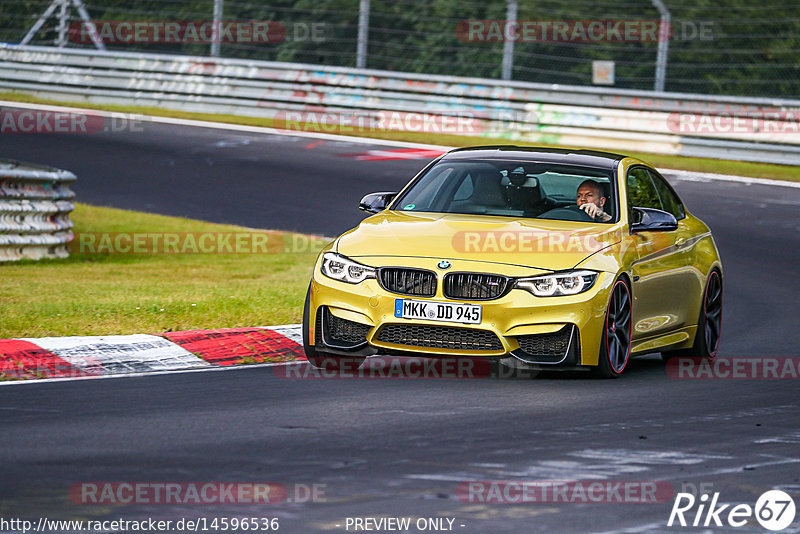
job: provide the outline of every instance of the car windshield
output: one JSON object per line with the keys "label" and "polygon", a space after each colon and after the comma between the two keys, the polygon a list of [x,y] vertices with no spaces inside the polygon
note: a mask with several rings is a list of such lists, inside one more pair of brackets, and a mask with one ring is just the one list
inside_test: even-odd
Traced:
{"label": "car windshield", "polygon": [[[431,168],[394,202],[392,209],[397,211],[451,213],[593,222],[615,222],[617,214],[613,175],[610,170],[553,163],[492,160],[451,161],[443,160]],[[585,206],[582,210],[578,204],[588,202],[577,195],[580,187],[582,195],[601,209],[604,215],[589,216]]]}

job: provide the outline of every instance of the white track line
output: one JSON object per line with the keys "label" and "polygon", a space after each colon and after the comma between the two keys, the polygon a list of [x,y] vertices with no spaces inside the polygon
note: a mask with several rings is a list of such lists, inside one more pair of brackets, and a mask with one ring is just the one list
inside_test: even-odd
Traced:
{"label": "white track line", "polygon": [[[662,172],[674,176],[679,180],[699,182],[708,182],[717,180],[743,183],[749,185],[763,185],[796,188],[800,189],[800,182],[747,177],[712,173],[696,172],[682,170],[662,169]],[[800,168],[798,172],[800,175]]]}
{"label": "white track line", "polygon": [[236,124],[155,116],[123,113],[81,108],[4,101],[0,101],[0,107],[11,107],[47,111],[74,112],[79,111],[87,114],[118,118],[124,116],[134,119],[139,119],[143,122],[150,122],[183,126],[209,128],[242,132],[300,137],[373,145],[431,149],[444,151],[451,150],[453,147],[359,137],[311,132],[305,132]]}
{"label": "white track line", "polygon": [[[75,112],[76,110],[105,117],[119,117],[124,115],[138,118],[145,122],[150,122],[190,127],[210,128],[231,131],[319,139],[340,142],[347,142],[359,144],[383,146],[392,146],[404,148],[416,148],[447,151],[455,147],[351,136],[320,133],[283,130],[271,128],[205,121],[112,112],[80,108],[4,101],[0,101],[0,107],[11,107],[49,111]],[[741,176],[668,169],[660,169],[665,173],[671,174],[682,180],[706,182],[713,181],[724,181],[780,187],[800,188],[800,182],[757,178]]]}

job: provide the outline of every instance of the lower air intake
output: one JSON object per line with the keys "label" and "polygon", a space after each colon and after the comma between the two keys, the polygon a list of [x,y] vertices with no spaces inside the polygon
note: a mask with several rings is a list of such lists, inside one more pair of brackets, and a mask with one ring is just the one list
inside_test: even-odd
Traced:
{"label": "lower air intake", "polygon": [[522,359],[533,362],[550,363],[557,363],[561,361],[566,357],[571,345],[574,345],[575,350],[578,351],[579,346],[577,333],[573,336],[573,331],[574,327],[571,325],[566,325],[560,330],[553,333],[519,336],[516,337],[520,347],[520,352],[515,351]]}
{"label": "lower air intake", "polygon": [[327,307],[321,307],[318,312],[317,321],[317,343],[322,342],[321,336],[324,331],[324,344],[342,348],[353,348],[366,342],[366,337],[371,327],[363,324],[339,318],[335,316],[329,311]]}
{"label": "lower air intake", "polygon": [[486,351],[493,351],[502,350],[503,346],[496,334],[490,331],[444,326],[417,325],[407,324],[391,324],[383,326],[376,341],[414,347]]}

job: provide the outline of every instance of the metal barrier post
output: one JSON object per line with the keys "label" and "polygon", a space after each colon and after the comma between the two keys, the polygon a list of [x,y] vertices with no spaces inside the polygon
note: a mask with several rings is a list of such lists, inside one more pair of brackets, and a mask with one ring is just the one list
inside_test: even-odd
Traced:
{"label": "metal barrier post", "polygon": [[651,0],[653,4],[658,10],[660,14],[660,20],[658,36],[658,43],[656,67],[654,90],[660,92],[664,91],[666,72],[668,46],[670,35],[670,27],[671,15],[668,9],[661,0]]}
{"label": "metal barrier post", "polygon": [[358,36],[357,49],[357,56],[356,67],[360,69],[366,68],[369,25],[370,7],[370,0],[360,0],[359,11]]}
{"label": "metal barrier post", "polygon": [[211,57],[220,57],[220,26],[222,21],[224,0],[214,0],[213,17],[213,28],[211,48]]}
{"label": "metal barrier post", "polygon": [[503,56],[502,63],[502,80],[510,80],[512,76],[514,47],[514,39],[509,38],[508,31],[509,24],[516,24],[519,33],[519,27],[517,19],[517,11],[518,5],[517,0],[507,0],[507,10],[505,28],[505,35]]}

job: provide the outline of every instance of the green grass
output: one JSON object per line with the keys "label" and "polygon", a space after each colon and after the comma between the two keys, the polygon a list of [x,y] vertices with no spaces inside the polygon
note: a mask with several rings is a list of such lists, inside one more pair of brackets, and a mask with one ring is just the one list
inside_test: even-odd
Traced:
{"label": "green grass", "polygon": [[[644,160],[658,167],[700,172],[707,172],[794,181],[800,181],[800,170],[795,166],[677,156],[634,152],[628,154]],[[129,113],[256,126],[273,127],[273,119],[232,115],[210,114],[178,111],[154,107],[111,105],[103,105],[88,103],[48,100],[17,92],[0,92],[0,100],[78,107],[124,113]],[[358,131],[354,136],[459,147],[465,146],[510,143],[503,139],[422,133],[375,130],[371,131]],[[535,146],[543,144],[514,140],[513,144],[525,146]],[[309,131],[314,128],[310,126]]]}
{"label": "green grass", "polygon": [[[273,231],[268,253],[210,254],[105,254],[77,253],[64,260],[25,261],[0,264],[0,338],[145,333],[156,333],[192,329],[240,327],[297,323],[301,320],[302,306],[312,267],[318,251],[329,240]],[[84,232],[178,233],[189,232],[250,232],[240,227],[78,204],[72,215],[76,234]],[[284,240],[308,245],[298,252],[281,250]]]}

